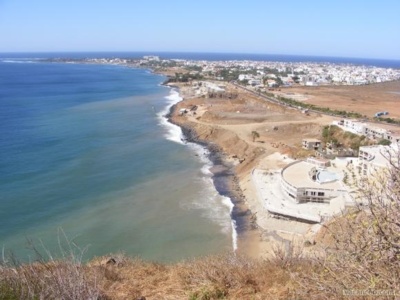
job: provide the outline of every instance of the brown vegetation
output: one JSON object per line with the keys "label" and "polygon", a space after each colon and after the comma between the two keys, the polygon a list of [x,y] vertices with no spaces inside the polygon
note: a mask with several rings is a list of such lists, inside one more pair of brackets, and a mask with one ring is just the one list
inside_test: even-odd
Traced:
{"label": "brown vegetation", "polygon": [[0,299],[283,299],[292,298],[298,293],[299,285],[291,279],[291,272],[296,271],[306,270],[307,266],[302,263],[298,256],[291,256],[277,249],[277,256],[268,261],[254,260],[241,256],[231,254],[201,258],[172,265],[166,265],[118,256],[96,259],[85,265],[71,259],[37,263],[19,266],[3,266],[0,270]]}

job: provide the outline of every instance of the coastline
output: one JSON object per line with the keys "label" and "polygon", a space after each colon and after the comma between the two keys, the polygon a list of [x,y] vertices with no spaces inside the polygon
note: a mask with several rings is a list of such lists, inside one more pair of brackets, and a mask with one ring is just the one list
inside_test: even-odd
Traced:
{"label": "coastline", "polygon": [[197,144],[208,150],[208,158],[213,165],[210,170],[212,174],[212,180],[215,188],[220,195],[229,198],[233,206],[231,213],[232,227],[233,233],[233,251],[253,257],[261,257],[260,245],[261,239],[263,234],[261,228],[259,228],[256,222],[255,214],[250,210],[241,186],[240,179],[235,168],[237,164],[233,161],[229,157],[217,143],[201,137],[198,130],[189,122],[181,122],[176,119],[177,111],[179,107],[185,100],[182,96],[182,91],[180,87],[176,85],[162,84],[178,92],[182,100],[170,107],[169,111],[165,116],[169,122],[181,128],[183,137],[185,142]]}

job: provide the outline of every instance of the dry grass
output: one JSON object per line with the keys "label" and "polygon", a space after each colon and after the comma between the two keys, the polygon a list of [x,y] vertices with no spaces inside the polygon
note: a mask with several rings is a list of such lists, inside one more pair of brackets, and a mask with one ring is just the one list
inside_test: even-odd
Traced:
{"label": "dry grass", "polygon": [[[335,252],[326,251],[314,258],[304,257],[302,248],[292,243],[288,245],[277,245],[270,260],[255,260],[232,254],[213,256],[180,262],[172,265],[147,262],[137,258],[129,258],[123,255],[118,255],[97,258],[86,264],[82,264],[80,258],[68,256],[61,260],[40,261],[26,265],[17,266],[13,263],[3,263],[0,269],[0,299],[175,299],[207,300],[216,299],[342,299],[344,289],[370,289],[368,268],[354,257],[354,253],[342,248]],[[398,264],[391,266],[381,261],[377,261],[371,266],[388,281],[388,271],[397,274],[396,268]],[[375,288],[389,288],[381,282],[376,282]],[[390,279],[397,282],[398,278]]]}
{"label": "dry grass", "polygon": [[92,263],[94,268],[106,269],[119,275],[117,279],[104,276],[100,284],[105,294],[112,299],[134,299],[142,297],[149,299],[285,299],[296,294],[296,283],[292,282],[290,276],[291,270],[297,268],[297,265],[290,268],[282,266],[279,261],[268,261],[254,260],[244,257],[229,254],[225,255],[207,257],[183,262],[173,265],[166,265],[147,262],[137,259],[124,258],[124,262],[111,265],[104,266],[104,258]]}
{"label": "dry grass", "polygon": [[42,251],[38,251],[40,249],[31,243],[31,247],[37,257],[34,262],[27,264],[23,264],[17,261],[17,259],[11,255],[6,256],[3,249],[2,261],[0,263],[0,299],[103,299],[107,299],[98,287],[98,278],[104,274],[91,272],[90,268],[82,263],[82,258],[85,251],[80,249],[68,240],[61,230],[59,234],[60,238],[59,242],[61,257],[55,258],[42,246]]}
{"label": "dry grass", "polygon": [[196,259],[171,265],[148,262],[138,259],[133,259],[122,255],[98,258],[84,265],[74,259],[54,260],[23,265],[17,267],[10,263],[1,265],[0,274],[0,299],[193,299],[283,299],[294,298],[298,293],[299,286],[291,278],[291,273],[308,268],[299,261],[295,260],[288,264],[289,258],[282,259],[280,255],[270,261],[254,260],[244,257],[227,254]]}

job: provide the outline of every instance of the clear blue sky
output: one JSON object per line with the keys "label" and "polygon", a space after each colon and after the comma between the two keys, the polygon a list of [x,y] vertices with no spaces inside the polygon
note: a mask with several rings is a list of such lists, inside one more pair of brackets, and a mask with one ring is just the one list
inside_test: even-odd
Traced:
{"label": "clear blue sky", "polygon": [[116,0],[110,1],[96,0],[0,0],[0,52],[104,51],[160,51],[289,54],[372,58],[400,59],[400,0],[336,0],[332,1],[316,0],[279,1],[257,0],[240,1],[230,0],[202,0],[198,1],[184,0]]}

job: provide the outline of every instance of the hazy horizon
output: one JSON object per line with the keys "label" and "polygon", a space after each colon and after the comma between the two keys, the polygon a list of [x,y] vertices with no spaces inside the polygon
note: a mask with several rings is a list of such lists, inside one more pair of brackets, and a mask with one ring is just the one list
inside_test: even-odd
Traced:
{"label": "hazy horizon", "polygon": [[166,51],[158,50],[138,51],[134,50],[130,51],[126,50],[111,50],[107,51],[95,50],[87,50],[79,51],[81,50],[71,51],[63,51],[0,51],[0,54],[4,55],[7,54],[38,54],[42,55],[49,54],[86,54],[120,54],[127,55],[132,54],[133,57],[135,54],[142,55],[152,55],[173,54],[197,54],[236,55],[263,56],[274,56],[308,58],[308,57],[327,58],[359,59],[383,60],[392,61],[400,61],[400,58],[393,58],[368,57],[346,56],[329,56],[323,55],[301,54],[291,54],[269,53],[233,52],[223,52],[201,51]]}

